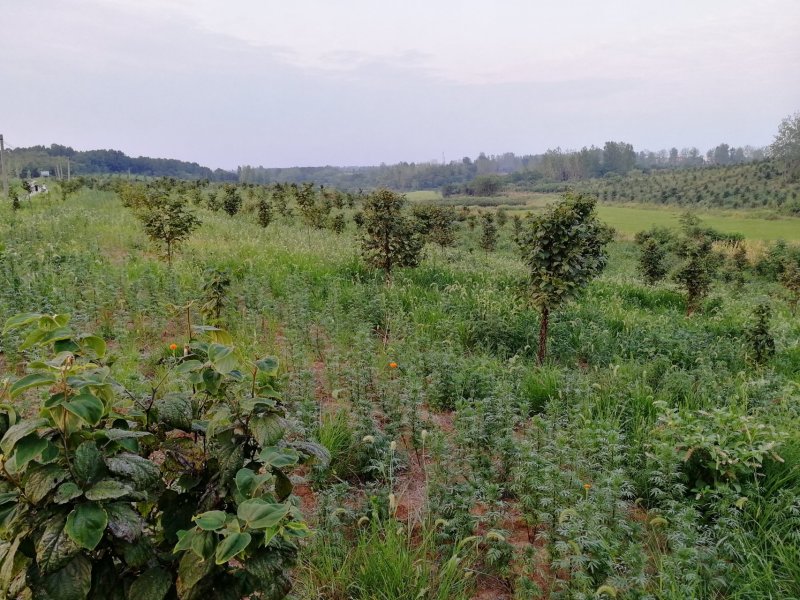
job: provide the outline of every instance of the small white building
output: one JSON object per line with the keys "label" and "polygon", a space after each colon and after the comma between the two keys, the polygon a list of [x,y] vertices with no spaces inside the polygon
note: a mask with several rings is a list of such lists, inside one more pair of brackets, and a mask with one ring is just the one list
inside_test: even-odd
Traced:
{"label": "small white building", "polygon": [[40,172],[40,176],[43,177],[49,177],[50,175],[50,174],[49,170],[41,170]]}

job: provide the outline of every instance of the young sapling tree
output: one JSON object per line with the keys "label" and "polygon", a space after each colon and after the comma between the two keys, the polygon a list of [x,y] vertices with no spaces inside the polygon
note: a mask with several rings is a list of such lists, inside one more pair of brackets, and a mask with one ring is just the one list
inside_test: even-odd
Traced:
{"label": "young sapling tree", "polygon": [[406,201],[405,197],[387,189],[381,189],[370,195],[364,204],[364,234],[362,240],[362,254],[369,265],[384,271],[387,282],[390,283],[393,269],[400,267],[415,267],[419,262],[423,243],[410,219],[402,213]]}
{"label": "young sapling tree", "polygon": [[582,194],[567,192],[559,203],[552,205],[546,212],[531,218],[522,241],[523,257],[530,271],[530,288],[533,302],[540,312],[540,326],[537,359],[539,364],[543,364],[546,354],[550,313],[567,301],[576,298],[591,280],[601,273],[607,262],[606,245],[612,240],[613,230],[598,220],[595,211],[596,198]]}

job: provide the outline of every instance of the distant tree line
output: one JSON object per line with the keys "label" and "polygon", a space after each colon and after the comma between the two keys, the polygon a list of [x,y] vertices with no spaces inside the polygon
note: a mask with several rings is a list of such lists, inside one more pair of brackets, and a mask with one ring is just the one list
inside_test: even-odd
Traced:
{"label": "distant tree line", "polygon": [[542,154],[524,155],[519,156],[512,153],[489,155],[482,153],[474,160],[468,157],[446,163],[426,162],[422,163],[404,162],[396,164],[365,167],[307,167],[275,168],[244,166],[238,168],[239,182],[260,184],[277,183],[300,183],[310,180],[343,189],[369,189],[383,187],[404,191],[427,189],[439,189],[446,195],[493,195],[501,190],[503,183],[570,182],[614,175],[623,176],[633,171],[669,170],[714,165],[736,165],[764,159],[767,155],[764,149],[749,146],[735,147],[723,143],[709,150],[704,156],[697,148],[671,149],[654,152],[646,150],[638,151],[629,143],[609,141],[601,147],[592,146],[576,150],[551,149]]}
{"label": "distant tree line", "polygon": [[13,175],[20,178],[40,177],[42,171],[49,171],[51,176],[66,176],[69,162],[69,172],[71,176],[90,175],[125,174],[140,177],[171,177],[181,179],[206,179],[212,181],[236,181],[238,177],[237,173],[220,169],[213,170],[197,163],[171,159],[144,157],[131,157],[118,150],[99,150],[79,151],[65,145],[53,144],[48,147],[39,145],[25,148],[16,148],[7,152],[8,163]]}
{"label": "distant tree line", "polygon": [[727,166],[759,161],[766,157],[766,150],[749,146],[735,147],[722,143],[703,154],[696,148],[666,149],[655,152],[646,150],[636,151],[630,143],[609,141],[601,147],[591,146],[576,150],[551,149],[542,154],[516,155],[511,152],[497,155],[480,154],[474,160],[468,157],[446,163],[429,162],[419,163],[400,162],[392,165],[341,167],[334,166],[278,168],[240,166],[236,172],[207,168],[196,163],[170,159],[143,157],[130,157],[118,150],[101,150],[79,151],[64,145],[36,146],[11,150],[8,157],[12,173],[18,177],[38,177],[42,170],[65,174],[67,160],[72,175],[130,174],[134,176],[233,181],[252,184],[291,183],[299,184],[310,181],[344,190],[387,188],[401,191],[439,189],[446,195],[490,196],[499,192],[505,184],[528,185],[545,183],[556,184],[613,176],[623,176],[636,171],[674,170],[712,165]]}

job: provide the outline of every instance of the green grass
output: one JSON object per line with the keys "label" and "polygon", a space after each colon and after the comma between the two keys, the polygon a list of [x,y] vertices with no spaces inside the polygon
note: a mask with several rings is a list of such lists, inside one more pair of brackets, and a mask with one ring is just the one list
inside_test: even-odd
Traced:
{"label": "green grass", "polygon": [[[732,210],[716,209],[697,211],[698,216],[708,225],[726,233],[742,233],[747,239],[763,241],[785,240],[795,242],[800,242],[800,218],[779,215],[765,216],[764,210]],[[641,204],[631,205],[617,205],[601,201],[598,205],[598,215],[625,237],[630,238],[637,232],[650,228],[654,225],[677,228],[679,224],[679,219],[686,209],[678,207]],[[424,191],[407,194],[410,200],[420,202],[432,202],[460,206],[503,206],[512,211],[528,212],[539,210],[559,199],[559,194],[513,193],[488,199],[479,199],[464,197],[442,198],[438,192]]]}
{"label": "green grass", "polygon": [[[335,462],[324,473],[310,467],[293,475],[298,490],[306,487],[304,511],[319,535],[303,545],[293,599],[404,598],[469,598],[473,591],[531,597],[536,586],[555,597],[592,597],[601,585],[614,585],[620,597],[796,597],[796,508],[800,482],[792,466],[797,460],[800,320],[791,316],[780,285],[747,271],[742,284],[716,279],[702,311],[686,319],[684,293],[669,281],[650,288],[636,274],[637,247],[628,240],[610,245],[608,267],[578,300],[553,312],[547,365],[534,366],[538,316],[526,294],[526,272],[507,225],[501,229],[498,251],[488,254],[476,248],[480,230],[460,226],[455,248],[431,248],[417,269],[397,271],[391,287],[361,262],[356,227],[349,220],[344,234],[310,229],[280,216],[264,230],[246,210],[233,217],[196,208],[204,224],[180,250],[171,269],[160,259],[133,216],[110,192],[85,191],[66,203],[40,198],[13,214],[7,206],[0,206],[0,321],[22,311],[70,312],[78,329],[107,337],[114,360],[113,376],[134,393],[150,394],[148,374],[158,371],[168,344],[185,342],[184,312],[175,308],[198,300],[207,268],[224,268],[233,278],[221,320],[247,356],[278,355],[289,439],[314,439],[329,449]],[[754,419],[760,431],[775,431],[778,453],[787,434],[786,466],[765,460],[765,467],[701,502],[683,477],[687,452],[659,418],[677,409],[685,423],[717,408]],[[800,239],[796,221],[751,218],[748,213],[716,212],[702,215],[707,224],[757,240]],[[675,225],[679,209],[601,205],[600,216],[628,235],[657,223]],[[763,366],[752,363],[746,333],[755,303],[769,296],[777,355]],[[30,355],[16,350],[20,340],[0,333],[0,380],[20,376]],[[715,437],[735,457],[752,451],[732,433]],[[539,209],[557,197],[543,194],[526,197],[529,210]],[[471,536],[478,551],[467,560],[460,541]],[[416,194],[413,201],[436,201],[435,194]],[[403,511],[392,511],[392,495]]]}
{"label": "green grass", "polygon": [[[751,217],[742,211],[728,212],[717,211],[710,213],[699,212],[698,215],[707,225],[726,233],[742,233],[747,239],[754,240],[769,241],[781,239],[788,241],[800,241],[800,219],[789,217],[770,219]],[[672,208],[668,209],[652,207],[612,206],[600,204],[598,210],[600,217],[622,233],[631,236],[654,225],[676,228],[680,225],[678,220],[683,211]]]}

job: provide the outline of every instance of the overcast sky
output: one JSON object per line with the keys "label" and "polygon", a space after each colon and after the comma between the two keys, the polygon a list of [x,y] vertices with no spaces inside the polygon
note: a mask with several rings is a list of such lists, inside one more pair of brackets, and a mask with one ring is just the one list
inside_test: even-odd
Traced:
{"label": "overcast sky", "polygon": [[800,108],[800,0],[605,0],[537,1],[529,0],[291,0],[0,0],[3,57],[0,61],[0,131],[12,146],[61,143],[80,149],[115,148],[131,154],[185,159],[213,167],[374,164],[474,157],[479,153],[537,153],[553,147],[574,148],[612,140],[632,142],[637,149],[697,146],[703,151],[718,143],[765,145],[771,142],[781,119]]}

